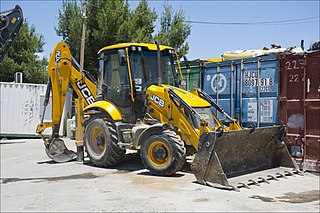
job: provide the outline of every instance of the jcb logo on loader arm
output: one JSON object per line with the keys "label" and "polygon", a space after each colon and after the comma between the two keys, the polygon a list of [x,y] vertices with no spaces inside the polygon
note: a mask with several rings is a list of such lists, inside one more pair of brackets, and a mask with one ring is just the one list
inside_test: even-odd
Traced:
{"label": "jcb logo on loader arm", "polygon": [[165,104],[164,100],[153,94],[152,94],[150,98],[151,100],[161,107],[164,108],[164,104]]}
{"label": "jcb logo on loader arm", "polygon": [[95,100],[87,86],[84,81],[78,81],[76,84],[77,86],[81,92],[83,96],[89,105],[93,103],[94,103]]}

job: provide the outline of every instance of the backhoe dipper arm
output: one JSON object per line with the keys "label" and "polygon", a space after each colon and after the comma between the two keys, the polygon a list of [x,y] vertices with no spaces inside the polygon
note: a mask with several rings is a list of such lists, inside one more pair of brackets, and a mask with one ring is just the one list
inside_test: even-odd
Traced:
{"label": "backhoe dipper arm", "polygon": [[[48,65],[48,69],[49,81],[47,89],[46,96],[44,104],[44,111],[48,102],[50,94],[50,89],[52,96],[52,122],[41,122],[37,127],[36,132],[41,135],[45,143],[47,149],[47,153],[50,152],[50,144],[59,138],[59,130],[67,92],[69,84],[70,84],[78,96],[77,103],[78,108],[80,107],[82,109],[78,109],[78,117],[80,120],[82,118],[80,113],[82,112],[84,107],[94,102],[96,97],[96,85],[93,81],[91,77],[87,77],[84,73],[75,68],[72,62],[78,66],[77,62],[72,58],[70,51],[66,43],[60,41],[55,47],[51,54],[51,56]],[[46,140],[42,134],[46,128],[52,128],[52,135],[50,139]],[[48,154],[48,156],[56,161],[60,160],[55,158],[53,155]],[[61,146],[64,151],[66,148],[64,144]],[[64,143],[60,138],[58,143]],[[54,149],[54,153],[58,152]],[[84,140],[80,138],[79,140]]]}
{"label": "backhoe dipper arm", "polygon": [[4,60],[18,33],[23,22],[23,15],[22,10],[19,5],[16,5],[14,9],[9,10],[1,12],[0,13],[0,63]]}

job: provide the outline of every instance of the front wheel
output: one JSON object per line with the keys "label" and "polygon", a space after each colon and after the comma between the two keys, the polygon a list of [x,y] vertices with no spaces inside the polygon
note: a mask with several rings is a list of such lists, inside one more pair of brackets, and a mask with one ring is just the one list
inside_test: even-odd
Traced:
{"label": "front wheel", "polygon": [[116,129],[113,121],[100,118],[95,118],[89,121],[85,129],[84,142],[87,154],[91,162],[96,166],[103,167],[107,167],[114,166],[121,162],[125,154],[125,151],[117,146],[118,140]]}
{"label": "front wheel", "polygon": [[171,175],[175,173],[182,168],[185,162],[186,153],[186,149],[183,142],[178,135],[174,132],[169,130],[165,130],[159,135],[152,135],[142,144],[140,156],[145,167],[147,169],[153,174],[167,176]]}

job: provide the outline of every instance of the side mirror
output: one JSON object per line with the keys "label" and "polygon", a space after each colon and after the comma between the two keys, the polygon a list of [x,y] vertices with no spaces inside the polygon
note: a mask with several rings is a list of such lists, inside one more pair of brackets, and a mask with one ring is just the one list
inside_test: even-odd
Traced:
{"label": "side mirror", "polygon": [[182,86],[186,86],[186,80],[179,80],[179,85]]}
{"label": "side mirror", "polygon": [[126,51],[123,49],[119,49],[118,52],[118,57],[119,65],[121,66],[125,66],[126,64]]}
{"label": "side mirror", "polygon": [[106,83],[102,83],[102,94],[103,100],[104,100],[108,99],[106,97],[108,96],[106,96],[108,89],[108,85]]}

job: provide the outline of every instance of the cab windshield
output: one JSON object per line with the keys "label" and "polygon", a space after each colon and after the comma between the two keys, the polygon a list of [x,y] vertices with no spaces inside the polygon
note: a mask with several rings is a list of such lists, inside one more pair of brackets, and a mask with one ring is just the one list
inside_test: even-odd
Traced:
{"label": "cab windshield", "polygon": [[[151,51],[130,51],[129,54],[130,65],[133,79],[135,84],[136,89],[142,88],[146,88],[151,85],[158,85],[158,76],[157,55],[157,51]],[[165,51],[161,51],[160,62],[161,83],[169,85],[177,86],[177,77],[174,60],[174,55],[168,51],[164,50]]]}

